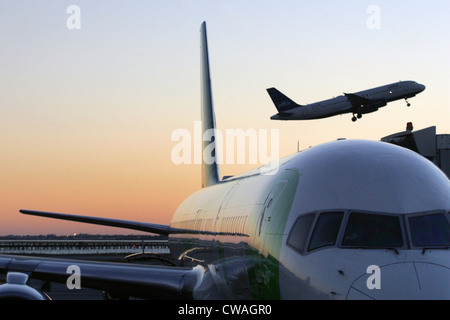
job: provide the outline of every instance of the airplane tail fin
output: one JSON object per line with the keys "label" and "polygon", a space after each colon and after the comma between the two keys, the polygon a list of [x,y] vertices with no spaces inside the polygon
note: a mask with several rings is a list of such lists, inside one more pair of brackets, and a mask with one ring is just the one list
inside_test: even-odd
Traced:
{"label": "airplane tail fin", "polygon": [[202,165],[202,187],[210,186],[218,183],[220,180],[218,161],[216,138],[216,133],[215,131],[216,127],[212,96],[211,82],[209,61],[206,26],[206,22],[203,22],[201,26],[201,97],[202,129],[203,135],[207,130],[209,133],[210,141],[202,141],[202,148],[203,152],[206,148],[211,151],[207,153],[208,159],[203,158]]}
{"label": "airplane tail fin", "polygon": [[267,91],[279,113],[282,113],[286,111],[300,106],[275,88],[268,88]]}

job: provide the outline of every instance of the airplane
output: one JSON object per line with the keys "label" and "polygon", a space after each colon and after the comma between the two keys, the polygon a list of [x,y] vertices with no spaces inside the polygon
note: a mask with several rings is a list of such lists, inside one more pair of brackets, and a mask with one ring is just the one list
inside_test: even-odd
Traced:
{"label": "airplane", "polygon": [[[79,266],[82,287],[102,290],[117,298],[204,300],[242,299],[275,300],[321,299],[334,300],[357,299],[450,299],[450,258],[448,249],[450,244],[450,181],[437,166],[413,151],[380,141],[360,140],[338,140],[312,147],[280,159],[278,171],[270,173],[259,168],[221,180],[217,160],[202,164],[202,188],[183,201],[174,214],[169,225],[30,210],[20,210],[21,214],[144,231],[168,236],[172,266],[86,261],[58,258],[0,255],[0,273],[6,274],[6,283],[0,286],[0,299],[50,300],[49,292],[29,284],[30,279],[63,283],[68,280],[67,268],[73,265]],[[206,29],[205,21],[201,26],[201,89],[203,131],[216,127],[212,96]],[[217,155],[210,148],[212,158]]]}
{"label": "airplane", "polygon": [[414,81],[401,81],[399,82],[390,84],[358,92],[354,93],[349,93],[330,99],[306,105],[300,105],[296,103],[275,88],[269,88],[267,90],[274,104],[278,111],[278,114],[272,116],[271,120],[303,120],[320,119],[342,114],[349,113],[353,114],[352,121],[355,122],[363,117],[361,115],[375,112],[380,108],[385,106],[390,102],[402,99],[406,100],[408,108],[411,105],[407,99],[415,96],[425,90],[425,86]]}

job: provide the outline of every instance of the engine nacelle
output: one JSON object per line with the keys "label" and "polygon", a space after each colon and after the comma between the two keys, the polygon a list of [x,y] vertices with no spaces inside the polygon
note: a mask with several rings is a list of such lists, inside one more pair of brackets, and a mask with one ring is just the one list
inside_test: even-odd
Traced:
{"label": "engine nacelle", "polygon": [[27,285],[28,275],[23,273],[15,272],[8,272],[7,277],[7,283],[0,286],[0,300],[52,300],[45,293]]}
{"label": "engine nacelle", "polygon": [[365,114],[374,112],[378,110],[378,109],[387,105],[387,101],[384,99],[380,99],[371,102],[370,105],[365,106],[363,109],[363,113]]}

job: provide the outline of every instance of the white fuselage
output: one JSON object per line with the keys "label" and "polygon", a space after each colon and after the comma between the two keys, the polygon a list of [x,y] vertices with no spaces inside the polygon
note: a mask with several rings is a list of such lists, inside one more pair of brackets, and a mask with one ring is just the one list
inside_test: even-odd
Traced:
{"label": "white fuselage", "polygon": [[[195,292],[196,298],[244,299],[450,299],[450,254],[443,246],[418,243],[412,231],[412,217],[422,219],[439,217],[448,223],[450,207],[450,181],[433,163],[412,151],[383,142],[348,140],[327,143],[296,154],[281,161],[278,173],[272,176],[260,174],[257,169],[201,190],[190,197],[179,207],[172,220],[171,227],[200,231],[197,233],[175,234],[170,236],[171,252],[180,264],[186,266],[202,265],[206,271],[201,285]],[[333,228],[331,222],[320,228],[320,218],[328,213],[340,215],[338,227],[333,234],[327,235]],[[369,270],[378,267],[380,289],[370,287]],[[296,228],[296,221],[307,216],[313,216],[308,229]],[[350,221],[354,215],[364,217],[352,236]],[[383,219],[396,222],[397,230],[389,227],[378,231],[379,226],[387,226]],[[303,249],[297,249],[295,242],[304,237]],[[317,243],[314,234],[326,231]],[[377,231],[368,239],[364,239],[371,231]],[[380,218],[382,223],[371,225]],[[434,237],[428,233],[425,237]]]}

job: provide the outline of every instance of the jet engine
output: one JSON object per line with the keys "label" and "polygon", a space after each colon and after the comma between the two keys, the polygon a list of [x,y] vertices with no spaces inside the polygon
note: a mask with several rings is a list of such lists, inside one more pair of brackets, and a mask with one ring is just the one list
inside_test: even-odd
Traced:
{"label": "jet engine", "polygon": [[381,100],[376,100],[370,103],[370,105],[368,105],[364,106],[361,110],[361,113],[364,114],[371,113],[377,111],[378,109],[387,105],[387,101],[384,99],[379,99]]}
{"label": "jet engine", "polygon": [[28,279],[28,275],[24,273],[14,272],[8,272],[6,279],[6,283],[0,286],[0,300],[51,300],[48,295],[28,285],[27,286]]}

